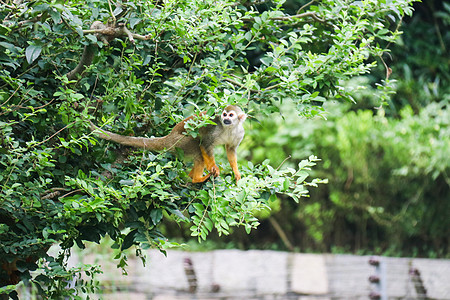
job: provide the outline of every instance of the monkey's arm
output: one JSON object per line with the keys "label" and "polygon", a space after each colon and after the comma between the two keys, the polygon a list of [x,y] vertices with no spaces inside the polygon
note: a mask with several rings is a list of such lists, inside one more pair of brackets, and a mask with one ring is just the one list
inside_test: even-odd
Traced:
{"label": "monkey's arm", "polygon": [[236,153],[237,147],[233,146],[226,145],[226,151],[228,160],[233,171],[235,175],[236,182],[240,180],[241,179],[241,175],[238,169],[237,161],[237,157]]}

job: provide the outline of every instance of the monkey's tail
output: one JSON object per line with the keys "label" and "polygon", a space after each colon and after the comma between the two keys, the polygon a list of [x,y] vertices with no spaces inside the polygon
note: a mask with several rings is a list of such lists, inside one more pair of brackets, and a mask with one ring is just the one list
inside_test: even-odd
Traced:
{"label": "monkey's tail", "polygon": [[146,150],[161,151],[168,147],[167,146],[166,137],[149,138],[141,137],[135,137],[127,136],[116,134],[106,130],[100,128],[94,124],[90,120],[90,129],[99,137],[106,140],[115,142],[123,145],[146,149]]}

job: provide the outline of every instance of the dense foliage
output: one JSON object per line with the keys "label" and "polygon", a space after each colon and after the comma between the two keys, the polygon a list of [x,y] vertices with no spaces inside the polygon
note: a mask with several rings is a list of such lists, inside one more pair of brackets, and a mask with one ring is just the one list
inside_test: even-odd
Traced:
{"label": "dense foliage", "polygon": [[397,80],[396,94],[392,98],[388,110],[394,114],[404,106],[410,106],[415,114],[419,113],[421,108],[433,102],[450,102],[450,57],[449,53],[450,37],[450,3],[443,1],[431,0],[415,4],[415,12],[414,16],[405,20],[402,29],[404,33],[398,46],[392,48],[392,63],[395,67],[394,73]]}
{"label": "dense foliage", "polygon": [[[242,178],[237,185],[228,174],[201,185],[188,184],[186,163],[165,152],[158,154],[133,150],[96,140],[87,125],[90,118],[110,127],[112,131],[130,135],[164,135],[185,116],[206,109],[210,117],[227,104],[238,104],[254,118],[264,119],[289,100],[299,115],[309,117],[324,114],[322,103],[329,99],[351,99],[352,89],[345,86],[345,81],[354,76],[367,73],[400,33],[397,24],[405,14],[411,14],[410,0],[376,1],[326,1],[297,4],[280,1],[261,3],[222,1],[178,1],[154,2],[137,0],[121,3],[106,1],[48,1],[8,1],[1,6],[0,45],[0,107],[0,243],[0,292],[15,294],[14,289],[20,280],[31,281],[43,295],[51,298],[76,297],[81,292],[91,292],[95,285],[75,275],[84,271],[89,277],[98,271],[93,265],[70,269],[65,263],[73,245],[83,248],[87,241],[98,242],[106,236],[112,239],[114,248],[124,250],[136,245],[136,253],[141,256],[141,249],[155,246],[163,250],[173,245],[161,234],[159,227],[164,217],[169,215],[179,221],[191,223],[191,235],[203,240],[214,229],[220,234],[228,234],[231,226],[243,226],[248,232],[259,224],[255,214],[283,195],[297,201],[308,193],[306,186],[316,186],[322,180],[314,179],[307,182],[308,170],[317,163],[314,155],[302,160],[293,168],[271,166],[267,160],[259,164],[243,163]],[[387,76],[380,87],[381,99],[386,99],[390,84]],[[46,252],[53,243],[61,246],[60,254],[54,257]],[[126,255],[120,251],[117,257],[119,266],[126,267]],[[208,120],[199,120],[188,128],[193,133]],[[76,279],[81,283],[70,289],[66,283]]]}

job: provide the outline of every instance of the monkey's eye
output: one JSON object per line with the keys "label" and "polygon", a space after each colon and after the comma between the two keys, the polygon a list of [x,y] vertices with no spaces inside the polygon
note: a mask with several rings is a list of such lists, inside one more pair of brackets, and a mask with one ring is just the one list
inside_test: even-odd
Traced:
{"label": "monkey's eye", "polygon": [[231,113],[230,112],[229,117],[233,117],[234,115],[235,114]]}
{"label": "monkey's eye", "polygon": [[225,111],[223,114],[223,117],[226,117],[227,115],[227,113]]}

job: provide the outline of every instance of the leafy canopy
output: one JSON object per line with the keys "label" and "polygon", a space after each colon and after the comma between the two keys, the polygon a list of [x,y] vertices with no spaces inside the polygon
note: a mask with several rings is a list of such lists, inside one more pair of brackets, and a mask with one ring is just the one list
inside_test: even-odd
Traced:
{"label": "leafy canopy", "polygon": [[[210,117],[227,104],[238,104],[252,116],[262,118],[276,112],[283,101],[292,100],[299,115],[310,117],[323,113],[322,103],[330,99],[351,99],[351,91],[342,85],[348,78],[368,72],[400,33],[397,26],[404,14],[411,14],[410,0],[325,1],[305,3],[278,1],[260,3],[225,1],[130,1],[121,3],[109,1],[38,1],[7,1],[0,9],[0,59],[2,66],[0,73],[0,242],[0,286],[7,286],[0,291],[12,293],[18,280],[32,281],[42,293],[50,297],[71,297],[94,288],[93,282],[81,284],[79,288],[67,288],[66,282],[80,271],[92,275],[99,270],[91,266],[74,269],[67,268],[66,261],[73,244],[83,248],[87,241],[98,242],[107,235],[113,240],[120,266],[126,267],[126,256],[122,251],[134,245],[139,256],[142,248],[158,246],[162,251],[172,245],[158,229],[165,216],[171,215],[180,221],[190,222],[192,235],[203,241],[214,228],[220,234],[228,234],[233,226],[244,226],[248,232],[259,224],[255,214],[282,193],[297,201],[308,194],[307,187],[323,182],[317,178],[306,182],[309,170],[318,160],[312,155],[295,168],[271,167],[268,161],[257,165],[242,163],[242,178],[236,186],[224,163],[225,175],[200,186],[187,183],[186,163],[164,152],[160,154],[138,151],[131,155],[129,149],[97,140],[87,127],[88,120],[96,118],[98,124],[107,123],[113,132],[130,135],[164,135],[185,116],[206,109]],[[60,256],[53,257],[46,252],[53,243],[61,246]],[[189,128],[193,133],[208,120],[200,120]]]}

